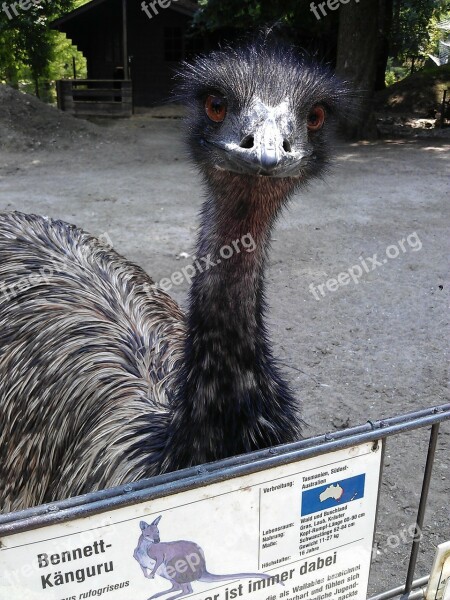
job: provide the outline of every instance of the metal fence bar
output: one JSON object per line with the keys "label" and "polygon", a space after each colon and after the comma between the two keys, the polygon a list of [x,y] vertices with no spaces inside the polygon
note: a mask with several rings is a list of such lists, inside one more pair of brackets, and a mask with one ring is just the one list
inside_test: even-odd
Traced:
{"label": "metal fence bar", "polygon": [[423,600],[425,597],[425,588],[423,588],[417,591],[411,592],[409,596],[408,595],[408,600]]}
{"label": "metal fence bar", "polygon": [[401,597],[401,600],[408,600],[412,585],[414,574],[422,533],[426,507],[430,484],[436,449],[439,430],[439,422],[432,426],[426,462],[424,475],[421,494],[417,516],[414,535],[406,580],[404,593]]}
{"label": "metal fence bar", "polygon": [[[399,586],[388,591],[375,595],[367,600],[389,600],[403,594],[405,590],[405,586]],[[417,588],[423,588],[423,586],[427,585],[430,576],[426,576],[412,582],[412,588],[410,589],[416,590]],[[414,592],[409,596],[409,600],[412,600],[424,597],[422,589],[421,589]]]}

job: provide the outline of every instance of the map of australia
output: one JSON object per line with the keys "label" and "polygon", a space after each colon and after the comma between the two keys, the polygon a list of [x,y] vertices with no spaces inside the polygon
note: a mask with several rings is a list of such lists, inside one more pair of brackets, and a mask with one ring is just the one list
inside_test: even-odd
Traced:
{"label": "map of australia", "polygon": [[338,501],[340,500],[344,493],[344,489],[338,484],[332,484],[325,489],[319,496],[320,503],[330,499]]}

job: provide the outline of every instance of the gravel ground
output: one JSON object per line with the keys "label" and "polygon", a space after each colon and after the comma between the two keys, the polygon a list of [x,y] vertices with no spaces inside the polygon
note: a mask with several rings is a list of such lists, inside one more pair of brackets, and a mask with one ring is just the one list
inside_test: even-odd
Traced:
{"label": "gravel ground", "polygon": [[[314,183],[294,200],[275,230],[268,280],[271,325],[276,351],[301,402],[308,436],[447,402],[447,324],[449,225],[449,139],[416,139],[339,145],[334,171],[324,182]],[[180,121],[143,115],[104,126],[67,121],[50,133],[47,127],[23,124],[20,133],[12,121],[20,115],[20,105],[13,115],[5,110],[0,125],[0,210],[16,210],[44,214],[70,221],[97,235],[107,232],[117,251],[141,266],[157,281],[188,263],[197,227],[197,213],[202,199],[198,177],[184,155]],[[418,502],[428,434],[422,430],[388,441],[370,591],[381,591],[401,583],[406,569],[415,512]],[[450,426],[446,422],[441,429],[422,546],[416,576],[428,574],[436,545],[450,538]],[[187,290],[186,283],[170,291],[177,300],[184,304]],[[56,110],[44,119],[62,119]],[[342,283],[333,282],[341,274]]]}

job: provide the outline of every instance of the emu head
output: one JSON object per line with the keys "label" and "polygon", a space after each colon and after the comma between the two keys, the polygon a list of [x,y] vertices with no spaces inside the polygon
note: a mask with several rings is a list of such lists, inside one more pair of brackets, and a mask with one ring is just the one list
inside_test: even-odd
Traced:
{"label": "emu head", "polygon": [[197,59],[191,64],[186,64],[181,74],[181,96],[188,107],[189,146],[193,158],[207,175],[213,169],[227,171],[246,176],[261,176],[273,178],[296,178],[299,182],[318,175],[326,165],[330,156],[328,138],[340,106],[347,95],[347,90],[329,70],[299,54],[291,47],[271,40],[269,36],[262,36],[256,42],[238,49],[226,48]]}

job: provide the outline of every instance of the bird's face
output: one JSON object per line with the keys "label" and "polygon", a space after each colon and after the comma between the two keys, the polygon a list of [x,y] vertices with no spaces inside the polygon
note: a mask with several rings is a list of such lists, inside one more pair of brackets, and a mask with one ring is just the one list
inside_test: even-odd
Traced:
{"label": "bird's face", "polygon": [[242,174],[281,178],[286,177],[301,178],[309,170],[308,166],[316,160],[313,137],[325,124],[326,112],[322,106],[316,105],[309,108],[308,115],[303,118],[298,118],[296,107],[292,105],[291,99],[287,97],[277,104],[268,102],[255,95],[248,104],[239,110],[227,97],[218,93],[211,93],[206,96],[204,105],[206,117],[211,123],[206,125],[199,142],[210,154],[210,158],[216,168]]}
{"label": "bird's face", "polygon": [[345,94],[344,89],[332,74],[318,65],[305,60],[292,49],[264,41],[237,50],[229,49],[215,52],[186,66],[183,76],[183,84],[188,108],[189,144],[194,160],[205,170],[226,171],[248,176],[305,180],[319,174],[327,164],[329,156],[328,134],[340,100]]}

